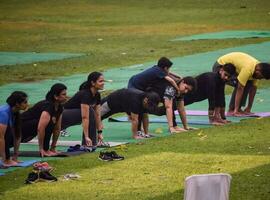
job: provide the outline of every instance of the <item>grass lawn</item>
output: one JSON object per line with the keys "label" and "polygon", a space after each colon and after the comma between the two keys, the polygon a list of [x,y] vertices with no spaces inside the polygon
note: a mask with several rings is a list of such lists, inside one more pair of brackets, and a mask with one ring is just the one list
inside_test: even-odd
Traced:
{"label": "grass lawn", "polygon": [[[156,60],[162,56],[175,57],[216,50],[223,48],[270,41],[268,38],[187,41],[169,42],[170,39],[180,36],[227,30],[270,30],[270,1],[264,0],[227,1],[201,0],[146,0],[142,1],[138,0],[56,0],[36,1],[0,0],[0,51],[25,52],[54,52],[87,53],[84,57],[63,60],[11,66],[0,66],[0,85],[17,81],[30,81],[50,78],[105,69]],[[223,127],[216,127],[160,138],[156,138],[129,145],[127,151],[116,150],[126,157],[124,161],[104,163],[98,160],[98,153],[76,157],[49,161],[56,168],[54,173],[60,180],[55,183],[40,183],[32,185],[24,185],[23,183],[30,168],[17,170],[4,176],[0,177],[0,200],[13,199],[89,199],[183,199],[185,177],[193,174],[226,172],[231,174],[233,178],[231,188],[230,200],[266,200],[270,198],[270,137],[269,133],[270,125],[270,118],[249,120]],[[62,174],[76,172],[82,176],[79,180],[71,181],[65,181],[61,180]],[[269,83],[263,81],[263,87],[268,87]]]}
{"label": "grass lawn", "polygon": [[[184,185],[184,178],[193,174],[226,172],[232,175],[232,182],[230,199],[240,200],[269,199],[270,153],[270,141],[269,128],[270,118],[266,119],[255,119],[222,127],[211,128],[160,138],[156,138],[142,141],[135,144],[128,145],[126,151],[117,150],[118,154],[126,156],[124,161],[105,162],[98,160],[98,153],[95,153],[72,158],[50,161],[50,164],[56,168],[54,173],[60,180],[54,183],[41,183],[30,185],[22,184],[31,168],[16,171],[0,178],[1,182],[1,199],[34,199],[38,198],[47,199],[162,199],[183,199]],[[63,174],[75,172],[82,176],[80,179],[72,181],[63,181]]]}
{"label": "grass lawn", "polygon": [[169,42],[169,40],[178,36],[227,30],[268,30],[270,26],[269,1],[258,1],[254,0],[240,1],[214,1],[210,0],[202,1],[183,0],[179,1],[167,0],[128,1],[116,0],[90,1],[80,0],[74,1],[58,0],[57,2],[49,0],[43,1],[30,1],[2,0],[0,4],[0,51],[31,52],[61,52],[86,53],[88,56],[57,61],[36,63],[37,65],[30,64],[1,67],[0,84],[18,81],[28,81],[37,80],[72,74],[106,69],[114,67],[125,66],[156,60],[162,56],[174,57],[241,45],[261,42],[269,40],[269,38],[260,38],[242,39]]}

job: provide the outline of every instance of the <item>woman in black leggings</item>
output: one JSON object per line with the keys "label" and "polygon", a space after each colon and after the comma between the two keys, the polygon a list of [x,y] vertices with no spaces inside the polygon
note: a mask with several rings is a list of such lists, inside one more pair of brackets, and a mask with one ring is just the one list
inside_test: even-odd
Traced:
{"label": "woman in black leggings", "polygon": [[[39,102],[22,114],[22,143],[27,142],[31,140],[36,136],[38,136],[39,149],[41,157],[48,156],[55,156],[57,153],[55,149],[61,128],[61,123],[63,108],[62,104],[66,101],[66,86],[60,83],[57,83],[52,86],[50,90],[46,95],[46,99]],[[50,141],[52,134],[53,136],[51,145],[50,149]]]}
{"label": "woman in black leggings", "polygon": [[96,130],[98,130],[98,138],[100,142],[102,139],[102,126],[100,112],[100,94],[98,91],[103,89],[104,85],[104,78],[102,74],[98,72],[93,72],[89,74],[87,81],[83,83],[80,87],[79,91],[66,103],[65,102],[62,123],[62,128],[65,129],[71,126],[75,125],[82,124],[83,132],[82,141],[82,145],[93,146],[97,145],[97,137]]}

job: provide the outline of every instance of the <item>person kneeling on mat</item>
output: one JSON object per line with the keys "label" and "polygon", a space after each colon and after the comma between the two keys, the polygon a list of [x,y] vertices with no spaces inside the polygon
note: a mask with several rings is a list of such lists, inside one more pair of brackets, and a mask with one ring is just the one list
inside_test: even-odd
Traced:
{"label": "person kneeling on mat", "polygon": [[89,146],[97,146],[97,136],[96,132],[98,129],[98,138],[99,142],[103,138],[102,133],[102,126],[100,114],[100,101],[101,99],[99,91],[104,88],[104,79],[103,75],[99,72],[93,72],[88,75],[88,80],[81,85],[78,92],[65,103],[64,108],[62,123],[62,128],[65,129],[71,126],[82,124],[83,131],[82,140],[82,145]]}
{"label": "person kneeling on mat", "polygon": [[[21,135],[20,112],[18,111],[27,109],[28,105],[27,100],[27,94],[21,91],[15,91],[8,97],[6,101],[7,103],[6,105],[0,106],[0,154],[2,158],[2,167],[6,167],[15,166],[17,165],[19,161],[17,160]],[[11,157],[9,148],[14,147],[14,153],[12,159]]]}
{"label": "person kneeling on mat", "polygon": [[[22,114],[22,143],[30,142],[34,137],[38,136],[39,149],[41,157],[48,156],[57,156],[56,146],[58,138],[60,133],[61,127],[61,123],[63,108],[62,104],[66,101],[67,97],[66,91],[67,87],[63,84],[57,83],[52,86],[50,90],[47,94],[45,99],[37,103],[32,107],[28,110]],[[51,148],[50,147],[50,140],[52,135],[53,135],[52,139]]]}
{"label": "person kneeling on mat", "polygon": [[148,131],[148,122],[144,124],[144,128],[145,136],[143,137],[137,134],[139,125],[138,123],[139,119],[139,115],[144,115],[142,114],[147,113],[152,110],[155,110],[159,103],[160,99],[158,94],[154,92],[145,92],[132,88],[128,89],[120,89],[115,91],[106,97],[102,99],[101,110],[101,114],[102,120],[114,114],[122,112],[130,113],[132,137],[135,139],[142,139],[149,136]]}

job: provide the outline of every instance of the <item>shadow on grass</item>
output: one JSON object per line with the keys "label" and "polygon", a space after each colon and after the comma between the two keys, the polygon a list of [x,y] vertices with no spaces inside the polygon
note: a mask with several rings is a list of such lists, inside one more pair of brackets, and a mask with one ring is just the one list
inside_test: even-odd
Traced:
{"label": "shadow on grass", "polygon": [[[231,186],[230,191],[230,200],[265,200],[269,199],[270,193],[270,184],[269,180],[270,174],[270,164],[266,164],[268,165],[263,165],[258,167],[236,173],[231,174],[232,178]],[[172,193],[165,193],[164,195],[156,196],[152,198],[147,198],[147,200],[162,200],[166,199],[167,200],[184,199],[184,189],[180,189]]]}

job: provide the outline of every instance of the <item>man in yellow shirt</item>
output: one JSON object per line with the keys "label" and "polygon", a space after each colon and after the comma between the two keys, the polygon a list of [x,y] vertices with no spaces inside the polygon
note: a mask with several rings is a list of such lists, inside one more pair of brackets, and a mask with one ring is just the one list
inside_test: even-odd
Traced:
{"label": "man in yellow shirt", "polygon": [[[227,115],[238,116],[248,115],[251,114],[251,110],[256,92],[259,79],[270,79],[270,63],[262,63],[253,57],[245,53],[239,52],[233,52],[222,56],[218,58],[217,62],[214,65],[213,70],[215,71],[222,65],[230,63],[234,65],[236,69],[236,73],[235,78],[230,81],[230,85],[234,86],[235,88],[232,95]],[[242,112],[241,107],[245,106],[246,102],[247,96],[249,96],[248,102],[247,106]]]}

